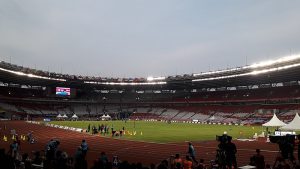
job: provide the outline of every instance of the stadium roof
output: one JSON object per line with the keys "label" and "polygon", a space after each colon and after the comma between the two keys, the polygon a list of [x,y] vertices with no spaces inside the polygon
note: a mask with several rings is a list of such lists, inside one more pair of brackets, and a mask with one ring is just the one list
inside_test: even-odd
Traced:
{"label": "stadium roof", "polygon": [[77,88],[84,86],[89,86],[95,88],[114,88],[118,89],[125,88],[132,88],[132,87],[145,89],[146,88],[177,89],[185,89],[212,88],[225,87],[244,86],[266,84],[272,84],[288,82],[296,82],[300,81],[300,55],[292,55],[294,56],[285,57],[275,60],[255,64],[248,66],[216,71],[207,72],[196,74],[184,75],[178,76],[142,78],[126,79],[79,76],[55,73],[23,67],[4,62],[0,62],[0,81],[3,83],[7,83],[37,86],[67,86]]}

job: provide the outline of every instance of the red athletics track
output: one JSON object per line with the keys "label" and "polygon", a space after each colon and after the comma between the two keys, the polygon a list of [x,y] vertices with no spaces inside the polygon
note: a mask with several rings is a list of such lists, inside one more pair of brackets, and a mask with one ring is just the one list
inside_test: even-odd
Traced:
{"label": "red athletics track", "polygon": [[[105,151],[111,161],[113,155],[118,155],[119,159],[123,161],[126,160],[130,162],[141,162],[146,165],[153,163],[158,164],[161,160],[166,159],[171,155],[179,153],[183,156],[187,153],[187,143],[173,143],[167,144],[151,143],[135,141],[131,141],[120,139],[105,138],[98,135],[91,135],[84,133],[80,133],[57,128],[47,127],[42,125],[32,124],[21,121],[0,121],[0,135],[1,139],[0,144],[0,148],[6,148],[7,151],[12,140],[10,138],[8,142],[3,141],[4,134],[9,137],[10,130],[15,129],[18,135],[26,135],[29,131],[33,131],[33,134],[37,141],[37,144],[30,144],[25,141],[21,141],[21,153],[25,152],[29,152],[36,150],[43,150],[50,139],[57,138],[62,143],[58,146],[60,150],[65,151],[72,157],[75,153],[76,149],[81,143],[82,138],[88,141],[89,148],[87,159],[90,168],[92,165],[94,160],[99,156],[102,151]],[[232,141],[236,144],[238,151],[237,156],[238,164],[239,166],[248,164],[250,157],[255,153],[255,149],[258,148],[262,150],[262,153],[265,157],[267,164],[273,164],[275,159],[278,154],[278,147],[276,144],[268,143],[261,141],[250,142]],[[204,158],[207,164],[211,160],[215,158],[215,152],[218,142],[216,141],[203,141],[199,142],[193,142],[197,155],[196,154],[197,159]],[[7,129],[5,131],[3,126],[6,125]]]}

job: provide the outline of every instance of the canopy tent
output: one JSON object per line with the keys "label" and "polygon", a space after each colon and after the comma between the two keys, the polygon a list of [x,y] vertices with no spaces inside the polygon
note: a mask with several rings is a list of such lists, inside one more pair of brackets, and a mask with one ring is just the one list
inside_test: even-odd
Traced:
{"label": "canopy tent", "polygon": [[297,112],[294,118],[290,123],[285,126],[281,127],[282,130],[300,130],[300,118],[298,114]]}
{"label": "canopy tent", "polygon": [[69,117],[65,114],[61,117],[66,118],[67,118]]}
{"label": "canopy tent", "polygon": [[278,118],[274,112],[272,119],[266,123],[262,124],[262,126],[271,127],[281,127],[287,125],[285,123],[278,119]]}
{"label": "canopy tent", "polygon": [[215,120],[215,116],[214,115],[210,117],[209,120]]}
{"label": "canopy tent", "polygon": [[58,114],[57,118],[62,118],[62,115],[60,114]]}
{"label": "canopy tent", "polygon": [[75,114],[71,117],[73,118],[77,118],[79,117]]}
{"label": "canopy tent", "polygon": [[104,115],[100,118],[103,120],[107,120],[111,119],[111,116],[107,115]]}

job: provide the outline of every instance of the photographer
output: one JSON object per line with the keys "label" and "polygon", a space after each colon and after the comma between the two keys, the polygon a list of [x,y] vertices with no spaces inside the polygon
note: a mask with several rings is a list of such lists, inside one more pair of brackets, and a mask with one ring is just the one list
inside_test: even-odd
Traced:
{"label": "photographer", "polygon": [[290,159],[288,160],[293,161],[295,160],[293,152],[294,150],[294,143],[295,137],[292,135],[286,135],[285,137],[281,138],[278,144],[279,144],[279,146],[283,159]]}
{"label": "photographer", "polygon": [[233,137],[228,137],[228,141],[226,145],[225,143],[225,147],[226,161],[226,165],[229,169],[230,168],[234,167],[234,169],[237,169],[236,152],[237,153],[236,145],[235,144],[231,142],[232,138]]}
{"label": "photographer", "polygon": [[53,160],[54,160],[56,151],[60,142],[56,140],[52,140],[47,144],[46,149],[46,160],[50,161]]}
{"label": "photographer", "polygon": [[[295,161],[294,152],[295,142],[295,140],[297,136],[299,140],[299,134],[298,136],[292,135],[287,135],[283,136],[270,136],[270,141],[273,143],[277,143],[279,147],[281,155],[281,159],[284,161],[290,161],[292,163],[296,162]],[[274,162],[276,163],[279,161],[277,160]],[[299,153],[299,149],[298,152]],[[299,156],[299,154],[297,155]]]}
{"label": "photographer", "polygon": [[300,163],[300,142],[298,142],[298,160]]}
{"label": "photographer", "polygon": [[224,134],[221,136],[216,136],[216,140],[220,142],[218,146],[217,152],[216,155],[216,161],[219,166],[220,169],[226,168],[227,162],[227,158],[228,158],[226,153],[227,147],[228,138],[231,137],[226,135],[228,134]]}
{"label": "photographer", "polygon": [[253,160],[255,161],[253,161],[255,166],[256,166],[257,169],[264,169],[265,167],[265,163],[264,156],[260,154],[260,149],[256,149],[256,153],[257,154],[253,155]]}
{"label": "photographer", "polygon": [[300,163],[300,135],[298,135],[295,141],[296,144],[298,148],[297,151],[298,149],[297,153],[298,151],[298,160]]}

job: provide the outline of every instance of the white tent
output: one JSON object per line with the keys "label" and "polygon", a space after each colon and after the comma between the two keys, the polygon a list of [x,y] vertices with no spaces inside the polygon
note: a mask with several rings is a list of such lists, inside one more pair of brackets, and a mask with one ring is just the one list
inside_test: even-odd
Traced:
{"label": "white tent", "polygon": [[274,114],[272,118],[269,122],[263,124],[262,126],[271,127],[281,127],[287,125],[285,123],[278,119],[278,118],[274,112]]}
{"label": "white tent", "polygon": [[69,117],[65,114],[61,117],[66,118],[67,118]]}
{"label": "white tent", "polygon": [[104,115],[100,118],[103,120],[107,120],[111,119],[111,116],[107,115]]}
{"label": "white tent", "polygon": [[60,114],[58,114],[57,118],[62,118],[62,115]]}
{"label": "white tent", "polygon": [[300,130],[300,118],[298,114],[297,112],[294,118],[290,123],[283,127],[280,128],[283,130]]}
{"label": "white tent", "polygon": [[77,118],[79,117],[75,114],[71,117],[73,118]]}
{"label": "white tent", "polygon": [[214,115],[210,117],[209,120],[215,120],[215,116]]}

